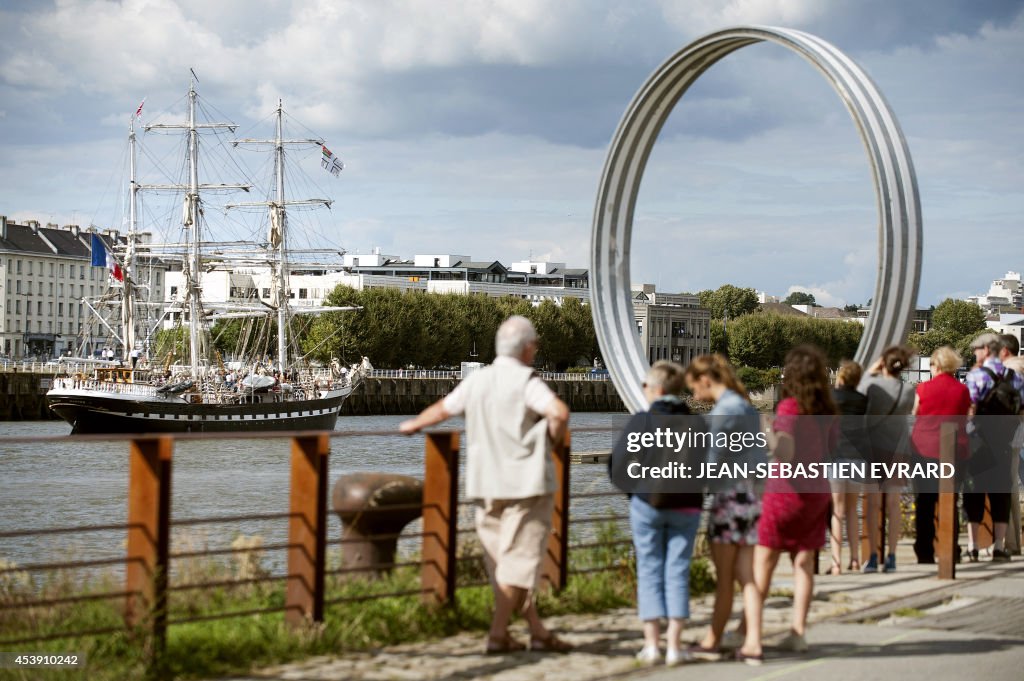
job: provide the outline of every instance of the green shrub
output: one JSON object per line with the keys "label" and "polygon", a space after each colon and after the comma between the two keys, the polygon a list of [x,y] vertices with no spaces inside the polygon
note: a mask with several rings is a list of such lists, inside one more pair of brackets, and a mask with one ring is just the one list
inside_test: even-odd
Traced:
{"label": "green shrub", "polygon": [[741,366],[736,369],[737,376],[749,392],[762,392],[781,382],[781,370],[776,368],[762,369],[746,366]]}

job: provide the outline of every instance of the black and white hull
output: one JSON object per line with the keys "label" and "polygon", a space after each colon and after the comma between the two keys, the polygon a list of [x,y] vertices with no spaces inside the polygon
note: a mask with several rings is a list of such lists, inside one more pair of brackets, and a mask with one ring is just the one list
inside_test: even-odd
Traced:
{"label": "black and white hull", "polygon": [[64,384],[59,382],[47,393],[47,402],[50,409],[73,426],[73,434],[97,433],[155,433],[317,430],[333,430],[342,404],[351,392],[349,386],[319,392],[315,397],[307,398],[273,392],[265,392],[242,396],[167,395],[145,390],[150,386],[127,385],[112,385],[97,390],[95,386],[83,387],[70,380]]}

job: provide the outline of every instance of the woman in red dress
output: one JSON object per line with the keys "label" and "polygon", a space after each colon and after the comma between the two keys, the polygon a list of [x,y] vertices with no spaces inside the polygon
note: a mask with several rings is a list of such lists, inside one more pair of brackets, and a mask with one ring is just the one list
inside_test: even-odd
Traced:
{"label": "woman in red dress", "polygon": [[[780,644],[781,648],[801,653],[808,648],[805,638],[806,622],[812,596],[815,552],[824,545],[829,514],[830,490],[827,478],[791,479],[773,477],[768,479],[762,501],[762,510],[754,559],[755,579],[763,600],[767,595],[773,573],[782,552],[790,553],[794,569],[794,601],[790,632]],[[814,346],[802,345],[788,352],[784,366],[783,399],[778,405],[769,441],[775,461],[794,464],[822,463],[829,460],[828,453],[837,441],[836,405],[833,400],[823,353]]]}

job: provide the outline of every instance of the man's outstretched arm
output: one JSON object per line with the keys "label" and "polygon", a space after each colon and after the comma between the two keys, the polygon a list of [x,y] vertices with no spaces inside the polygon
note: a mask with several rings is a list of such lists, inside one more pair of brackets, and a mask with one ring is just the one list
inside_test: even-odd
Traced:
{"label": "man's outstretched arm", "polygon": [[428,407],[415,417],[402,422],[399,426],[399,429],[402,434],[411,435],[418,432],[422,429],[442,422],[446,420],[451,416],[444,405],[444,399],[442,398]]}

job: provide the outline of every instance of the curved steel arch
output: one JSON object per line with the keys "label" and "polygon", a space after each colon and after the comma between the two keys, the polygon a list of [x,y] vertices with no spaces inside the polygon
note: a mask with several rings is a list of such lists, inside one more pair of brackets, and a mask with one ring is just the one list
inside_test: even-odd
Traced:
{"label": "curved steel arch", "polygon": [[880,256],[872,307],[855,359],[862,363],[877,356],[886,345],[903,340],[914,309],[920,280],[922,231],[920,204],[916,177],[907,144],[893,112],[872,80],[849,58],[832,45],[812,35],[794,30],[770,27],[737,27],[709,34],[686,46],[661,65],[640,88],[623,116],[611,144],[596,197],[591,246],[593,314],[599,343],[616,388],[631,413],[647,408],[640,386],[649,365],[636,333],[630,286],[630,244],[634,211],[644,169],[659,132],[687,88],[714,63],[742,47],[764,41],[774,42],[800,54],[822,73],[842,99],[857,126],[868,155],[872,171],[879,215]]}

